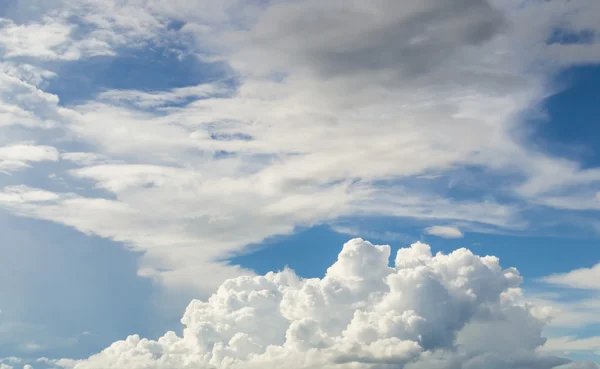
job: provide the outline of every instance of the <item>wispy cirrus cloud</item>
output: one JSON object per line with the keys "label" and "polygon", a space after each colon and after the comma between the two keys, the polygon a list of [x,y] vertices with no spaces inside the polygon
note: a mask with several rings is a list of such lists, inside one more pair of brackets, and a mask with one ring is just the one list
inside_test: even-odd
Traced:
{"label": "wispy cirrus cloud", "polygon": [[[138,224],[138,233],[92,218],[85,221],[68,216],[60,217],[62,203],[27,213],[132,244],[165,258],[163,251],[141,235],[157,230],[153,224],[164,224],[169,237],[207,246],[214,252],[197,251],[203,264],[274,234],[291,233],[295,227],[327,222],[343,215],[404,216],[440,222],[473,222],[520,230],[528,223],[521,213],[524,203],[564,207],[548,197],[565,188],[587,189],[596,179],[596,170],[583,170],[574,162],[533,151],[513,135],[522,123],[518,118],[546,95],[545,82],[552,69],[524,72],[535,59],[518,52],[525,41],[541,47],[561,13],[578,27],[587,24],[575,4],[559,11],[554,4],[533,4],[515,9],[510,3],[458,2],[456,10],[432,1],[409,5],[378,0],[367,6],[312,2],[265,4],[199,4],[214,15],[213,19],[181,3],[149,2],[133,14],[134,3],[65,1],[27,26],[60,23],[47,45],[60,58],[67,58],[73,40],[98,39],[115,46],[143,47],[143,39],[168,44],[172,34],[186,35],[186,47],[208,59],[225,61],[237,74],[238,84],[227,86],[219,82],[159,91],[111,90],[100,93],[97,100],[61,108],[58,98],[20,80],[25,93],[38,95],[34,113],[23,104],[12,107],[5,120],[17,125],[20,111],[28,113],[28,125],[52,122],[66,137],[92,149],[102,162],[68,150],[60,155],[84,167],[68,172],[69,178],[89,180],[92,186],[112,192],[114,205],[130,211],[131,220],[120,224]],[[510,179],[502,190],[505,200],[451,197],[410,184],[410,179],[433,174],[431,181],[444,181],[443,174],[459,166],[474,166]],[[544,12],[529,34],[520,33],[536,9]],[[74,25],[56,10],[62,7],[79,15]],[[20,51],[17,41],[8,45],[6,55]],[[310,29],[303,27],[313,14],[321,14]],[[96,205],[106,200],[82,197],[80,201]],[[181,261],[169,260],[168,270],[177,270]],[[181,28],[168,28],[174,18],[183,22]],[[23,25],[8,22],[5,32]],[[160,201],[165,211],[152,211]],[[91,58],[94,54],[81,53],[77,58]],[[206,228],[193,224],[206,221]]]}

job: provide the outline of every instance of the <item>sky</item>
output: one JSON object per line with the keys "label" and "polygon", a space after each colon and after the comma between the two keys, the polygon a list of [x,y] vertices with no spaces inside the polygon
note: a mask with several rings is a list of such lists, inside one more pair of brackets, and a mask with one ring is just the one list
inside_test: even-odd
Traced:
{"label": "sky", "polygon": [[325,0],[0,0],[0,369],[351,368],[521,368],[600,369],[600,127],[600,2],[593,0],[373,0],[368,2]]}

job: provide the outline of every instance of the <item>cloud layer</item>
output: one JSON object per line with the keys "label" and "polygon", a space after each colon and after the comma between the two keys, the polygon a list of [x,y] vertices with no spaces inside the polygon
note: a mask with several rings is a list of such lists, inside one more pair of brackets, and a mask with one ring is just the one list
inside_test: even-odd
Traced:
{"label": "cloud layer", "polygon": [[82,361],[59,360],[55,365],[77,369],[121,369],[125,367],[138,369],[205,368],[381,368],[390,367],[411,369],[424,368],[541,368],[599,368],[595,363],[571,363],[567,360],[542,354],[536,350],[546,342],[541,335],[544,322],[534,315],[534,308],[525,302],[520,290],[521,277],[515,268],[502,269],[496,257],[480,257],[463,248],[447,255],[442,254],[432,255],[428,244],[416,243],[397,252],[393,268],[389,266],[390,246],[375,246],[361,239],[353,239],[345,244],[337,260],[322,279],[301,279],[290,270],[254,277],[240,277],[226,281],[207,301],[192,300],[181,321],[185,326],[182,338],[170,331],[155,342],[134,335],[115,343],[100,353]]}
{"label": "cloud layer", "polygon": [[[527,119],[539,116],[538,103],[557,90],[549,82],[562,68],[600,61],[600,44],[595,36],[586,44],[548,41],[557,28],[567,33],[600,32],[595,16],[600,12],[600,2],[592,0],[573,1],[467,0],[438,1],[386,0],[360,1],[118,0],[13,0],[0,13],[0,171],[10,174],[0,177],[0,208],[15,215],[54,222],[122,243],[143,254],[138,273],[169,289],[206,297],[226,279],[253,273],[222,261],[247,247],[275,235],[292,233],[296,228],[345,220],[345,233],[371,234],[348,218],[385,216],[409,218],[428,233],[457,238],[462,232],[531,230],[532,213],[548,213],[552,225],[575,222],[577,226],[597,232],[599,204],[597,192],[600,170],[539,151],[532,143]],[[205,66],[223,63],[222,73],[192,85],[147,90],[135,83],[124,91],[110,84],[111,74],[91,94],[80,93],[102,62],[135,69],[125,57],[147,50],[159,50],[150,64],[161,64],[161,52],[177,55],[161,73],[178,70],[176,60],[190,58]],[[384,236],[398,239],[401,235],[383,232]],[[68,101],[69,92],[81,99]],[[434,225],[452,224],[452,229]]]}
{"label": "cloud layer", "polygon": [[[145,253],[139,272],[171,287],[189,287],[206,292],[241,270],[215,262],[273,235],[291,233],[296,227],[331,222],[342,216],[378,216],[409,217],[427,224],[458,224],[465,233],[472,229],[526,229],[529,221],[523,211],[540,205],[577,210],[599,207],[593,185],[600,180],[598,169],[582,169],[578,163],[540,153],[525,143],[523,118],[547,93],[547,79],[560,67],[540,64],[537,56],[566,45],[547,45],[546,38],[559,23],[567,30],[593,26],[579,4],[557,2],[532,2],[523,7],[511,1],[457,0],[450,3],[377,0],[368,3],[315,1],[285,2],[196,2],[192,8],[186,1],[136,1],[58,0],[43,6],[29,0],[20,0],[10,7],[0,29],[1,50],[0,125],[10,131],[2,141],[7,159],[0,155],[0,167],[6,172],[31,167],[42,160],[62,161],[53,177],[62,183],[13,183],[2,190],[4,200],[19,193],[23,202],[0,201],[0,206],[19,215],[53,221],[121,242]],[[105,89],[92,99],[65,106],[57,95],[46,92],[48,83],[62,81],[70,71],[55,66],[106,58],[118,62],[120,53],[158,47],[211,62],[220,61],[231,68],[222,76],[198,85],[155,91]],[[38,144],[14,159],[16,145],[26,138]],[[457,187],[479,195],[457,197],[442,188]],[[49,191],[53,201],[23,201]],[[193,280],[201,263],[208,272],[205,278]],[[483,174],[467,182],[463,177],[473,169]],[[492,186],[489,178],[504,178],[502,187]],[[536,46],[540,53],[522,54]],[[596,219],[586,219],[591,229]]]}

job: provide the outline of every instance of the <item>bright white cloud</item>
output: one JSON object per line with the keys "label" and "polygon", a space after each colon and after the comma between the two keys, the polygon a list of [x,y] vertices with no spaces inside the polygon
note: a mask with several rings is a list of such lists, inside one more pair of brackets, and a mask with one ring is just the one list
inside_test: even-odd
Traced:
{"label": "bright white cloud", "polygon": [[456,227],[450,226],[431,226],[424,230],[426,234],[432,235],[444,238],[461,238],[464,236],[460,229]]}
{"label": "bright white cloud", "polygon": [[42,190],[31,189],[26,186],[22,185],[20,186],[5,187],[0,195],[0,202],[4,204],[20,204],[24,203],[29,204],[41,202],[58,200],[59,196],[51,192]]}
{"label": "bright white cloud", "polygon": [[[572,27],[590,23],[572,2],[564,6],[570,11],[543,3],[519,7],[511,2],[459,1],[452,8],[435,1],[420,2],[380,0],[363,4],[314,1],[263,3],[227,1],[215,5],[211,2],[145,1],[60,0],[42,16],[25,24],[7,20],[3,29],[13,53],[26,50],[65,59],[70,48],[86,49],[79,43],[98,40],[113,47],[144,47],[144,41],[172,45],[175,39],[195,39],[200,47],[189,45],[189,53],[201,53],[205,59],[221,60],[233,67],[240,84],[233,91],[218,83],[161,91],[112,90],[101,93],[97,100],[66,108],[59,106],[58,97],[44,92],[16,72],[0,74],[8,83],[0,96],[0,124],[60,128],[63,135],[95,153],[66,152],[61,157],[82,167],[67,173],[56,173],[64,179],[87,179],[95,187],[112,192],[110,200],[58,194],[56,203],[9,205],[11,211],[60,223],[126,243],[150,255],[139,273],[175,283],[186,283],[200,264],[211,270],[224,268],[212,262],[272,235],[290,233],[296,227],[332,221],[341,215],[413,217],[433,223],[460,224],[461,229],[469,229],[468,222],[516,230],[527,227],[519,202],[548,204],[556,189],[589,187],[600,176],[567,160],[559,160],[534,151],[515,136],[521,122],[516,119],[546,95],[545,84],[549,70],[531,71],[534,55],[523,55],[523,43],[542,45],[560,17],[570,17]],[[403,181],[412,178],[443,178],[450,170],[465,165],[483,167],[487,173],[518,178],[507,190],[514,195],[514,202],[472,199],[458,201]],[[34,42],[33,29],[52,34],[45,46],[18,46]],[[188,22],[179,34],[166,26],[172,18]],[[85,27],[76,27],[64,14],[76,14]],[[229,267],[209,284],[218,285],[220,275],[232,276]],[[522,30],[534,20],[532,33]],[[94,55],[80,50],[81,58]],[[458,236],[459,230],[444,233]]]}
{"label": "bright white cloud", "polygon": [[583,268],[571,271],[567,273],[555,274],[545,277],[541,279],[543,282],[566,287],[582,289],[600,290],[600,264],[597,264],[590,268]]}
{"label": "bright white cloud", "polygon": [[[0,69],[0,127],[13,130],[29,128],[36,141],[65,151],[60,157],[81,167],[58,175],[66,180],[67,192],[59,193],[23,186],[4,188],[0,193],[0,206],[20,215],[53,221],[124,243],[144,253],[139,272],[173,288],[184,285],[197,293],[206,293],[228,278],[251,272],[218,261],[274,234],[288,234],[298,227],[334,221],[341,216],[404,216],[435,224],[457,224],[466,231],[471,223],[508,229],[522,229],[528,226],[521,209],[541,204],[561,209],[589,209],[600,175],[597,169],[583,169],[578,163],[534,151],[524,136],[521,117],[548,95],[547,78],[561,65],[593,60],[594,51],[581,51],[553,63],[546,56],[564,53],[569,47],[545,45],[550,32],[558,26],[574,29],[598,27],[590,17],[598,2],[531,1],[524,5],[519,1],[458,0],[451,3],[380,0],[366,2],[286,1],[58,0],[42,4],[32,0],[20,0],[21,9],[43,9],[26,22],[4,20],[0,29],[4,67]],[[98,55],[115,55],[120,49],[143,48],[151,44],[167,47],[183,43],[206,60],[222,60],[231,67],[239,85],[227,91],[219,82],[163,91],[110,90],[78,106],[62,107],[57,96],[44,91],[43,80],[62,77],[46,71],[48,62],[73,61]],[[457,200],[410,181],[443,178],[463,166],[481,168],[485,175],[509,177],[501,191],[507,201],[494,201],[495,188],[485,187],[491,197]],[[110,193],[110,198],[92,197],[74,189],[82,181]],[[188,22],[179,32],[167,28],[172,19]],[[460,229],[438,229],[438,234],[458,236]],[[33,67],[17,68],[19,58],[26,58]],[[24,160],[9,163],[13,169],[36,161]],[[8,135],[2,145],[15,145]],[[53,137],[37,128],[52,129]]]}
{"label": "bright white cloud", "polygon": [[[60,119],[58,104],[59,100],[57,96],[40,90],[36,85],[32,84],[37,78],[35,75],[31,76],[16,71],[12,68],[3,67],[0,71],[0,127],[17,126],[22,126],[30,128],[50,128],[56,126]],[[37,71],[38,74],[43,72]]]}
{"label": "bright white cloud", "polygon": [[64,23],[61,18],[45,17],[41,23],[31,23],[22,25],[16,24],[10,20],[0,18],[0,44],[2,44],[3,57],[8,60],[20,57],[32,57],[42,59],[48,59],[77,60],[84,56],[113,55],[109,45],[105,42],[92,38],[76,41],[73,37],[73,25]]}
{"label": "bright white cloud", "polygon": [[58,161],[59,157],[57,149],[50,146],[40,146],[25,144],[16,144],[14,145],[0,147],[0,171],[5,172],[10,172],[26,168],[30,166],[30,163],[48,161]]}
{"label": "bright white cloud", "polygon": [[[543,323],[532,315],[531,306],[521,303],[520,276],[514,268],[502,269],[497,258],[476,256],[466,249],[458,250],[448,255],[440,254],[433,256],[428,245],[417,243],[398,252],[394,267],[389,267],[390,247],[373,245],[360,239],[354,239],[345,244],[337,260],[322,279],[301,279],[290,270],[254,277],[240,277],[224,282],[207,301],[191,301],[182,319],[185,328],[181,337],[170,331],[156,341],[143,339],[135,335],[115,343],[100,353],[85,360],[63,363],[64,367],[79,369],[135,367],[140,368],[331,368],[371,368],[380,365],[395,365],[406,369],[437,368],[519,368],[524,367],[546,369],[568,364],[566,360],[537,351],[546,341],[541,335]],[[572,363],[563,368],[598,368],[597,364]]]}

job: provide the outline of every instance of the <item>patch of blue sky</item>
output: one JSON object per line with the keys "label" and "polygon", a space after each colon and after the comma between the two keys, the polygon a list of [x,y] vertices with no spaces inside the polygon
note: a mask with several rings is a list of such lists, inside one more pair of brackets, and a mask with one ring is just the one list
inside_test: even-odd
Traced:
{"label": "patch of blue sky", "polygon": [[174,19],[169,22],[168,21],[167,28],[169,30],[178,31],[183,28],[184,25],[185,27],[186,22],[179,20]]}
{"label": "patch of blue sky", "polygon": [[484,167],[475,165],[457,165],[453,169],[440,172],[434,172],[421,175],[383,181],[378,181],[377,186],[383,187],[398,186],[409,189],[417,189],[423,193],[428,193],[449,199],[461,201],[488,200],[503,203],[519,201],[511,190],[511,187],[522,182],[525,177],[516,173],[512,174],[508,173],[495,172]]}
{"label": "patch of blue sky", "polygon": [[[230,77],[230,72],[227,64],[216,62],[203,62],[196,56],[177,48],[179,45],[146,45],[145,47],[120,50],[118,56],[99,56],[81,60],[55,63],[51,69],[57,73],[58,77],[51,79],[46,91],[58,95],[62,105],[69,106],[84,102],[95,98],[99,93],[109,90],[137,90],[147,92],[167,91],[171,89],[191,86],[218,81],[234,87],[235,83]],[[191,100],[177,102],[174,106],[188,104]]]}
{"label": "patch of blue sky", "polygon": [[69,173],[70,170],[78,168],[79,166],[65,160],[61,160],[56,162],[48,161],[41,163],[30,163],[31,167],[23,170],[13,172],[8,174],[4,173],[0,173],[0,187],[23,185],[57,193],[74,193],[81,196],[95,198],[116,199],[116,195],[111,192],[98,187],[95,182],[91,180],[78,178]]}
{"label": "patch of blue sky", "polygon": [[543,119],[531,122],[535,128],[533,134],[529,137],[531,144],[550,154],[575,160],[581,164],[583,168],[600,167],[600,88],[600,65],[588,65],[569,68],[561,72],[554,80],[558,92],[546,99],[542,104],[547,116]]}
{"label": "patch of blue sky", "polygon": [[296,271],[300,275],[306,278],[322,277],[325,271],[336,259],[342,245],[351,237],[335,232],[329,226],[322,225],[306,229],[299,229],[293,235],[272,237],[259,244],[248,245],[245,253],[228,258],[228,262],[235,265],[240,265],[255,271],[259,274],[265,274],[270,271],[283,270],[286,266]]}
{"label": "patch of blue sky", "polygon": [[577,239],[598,237],[598,229],[596,225],[600,216],[600,212],[593,210],[574,210],[555,208],[530,203],[520,207],[517,228],[513,229],[497,229],[501,233],[509,233],[520,236],[536,236],[543,235],[549,237],[556,237],[562,239]]}
{"label": "patch of blue sky", "polygon": [[548,44],[592,44],[598,36],[594,30],[588,29],[583,29],[576,31],[563,28],[555,28],[548,38],[546,42]]}
{"label": "patch of blue sky", "polygon": [[14,10],[17,6],[19,4],[18,0],[5,0],[2,7],[0,7],[0,17],[6,17],[10,14],[14,12]]}
{"label": "patch of blue sky", "polygon": [[[320,277],[335,260],[344,243],[355,237],[360,237],[376,244],[389,244],[392,248],[392,256],[399,248],[408,246],[413,242],[420,241],[430,244],[434,253],[439,251],[449,253],[464,246],[479,255],[493,255],[499,257],[503,267],[517,267],[525,278],[526,285],[535,284],[535,279],[554,273],[564,273],[578,268],[591,267],[600,260],[600,249],[595,238],[564,239],[544,236],[521,236],[483,233],[465,232],[464,237],[457,239],[446,239],[424,234],[424,225],[389,217],[369,219],[371,224],[378,224],[379,228],[369,228],[364,225],[366,221],[360,222],[362,227],[356,236],[337,232],[327,224],[300,230],[293,235],[273,237],[260,244],[250,245],[246,253],[231,257],[228,261],[256,271],[260,275],[272,270],[279,270],[287,266],[297,271],[299,275],[306,277]],[[398,240],[390,240],[392,234],[399,235]]]}
{"label": "patch of blue sky", "polygon": [[0,210],[0,232],[2,236],[2,258],[0,262],[0,317],[3,327],[16,327],[14,332],[4,332],[0,341],[0,357],[10,356],[59,358],[65,356],[82,358],[99,351],[109,343],[135,333],[153,337],[167,328],[156,315],[152,303],[154,291],[150,281],[137,276],[136,269],[139,255],[114,242],[80,233],[71,228],[44,221],[15,217]]}
{"label": "patch of blue sky", "polygon": [[39,19],[41,13],[45,10],[53,9],[61,0],[52,0],[36,1],[34,7],[30,2],[26,2],[17,0],[2,0],[0,8],[0,17],[8,18],[16,23],[20,24]]}

